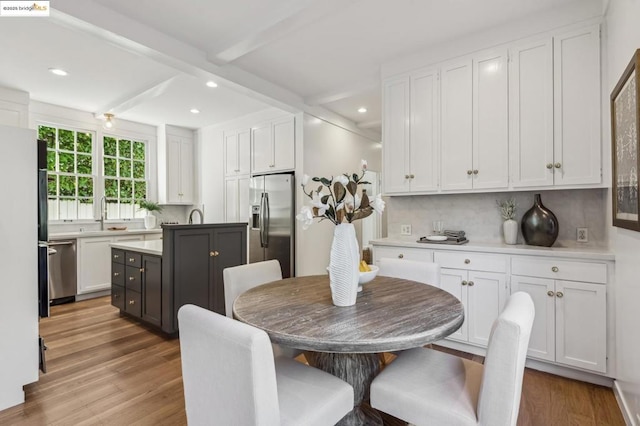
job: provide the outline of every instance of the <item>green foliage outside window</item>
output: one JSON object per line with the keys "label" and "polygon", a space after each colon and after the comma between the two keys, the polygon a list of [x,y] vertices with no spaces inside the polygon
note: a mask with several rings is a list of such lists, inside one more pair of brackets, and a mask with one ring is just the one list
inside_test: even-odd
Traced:
{"label": "green foliage outside window", "polygon": [[103,140],[103,173],[105,177],[105,195],[109,203],[119,203],[120,205],[137,204],[146,198],[147,191],[146,168],[146,147],[144,142],[105,136]]}

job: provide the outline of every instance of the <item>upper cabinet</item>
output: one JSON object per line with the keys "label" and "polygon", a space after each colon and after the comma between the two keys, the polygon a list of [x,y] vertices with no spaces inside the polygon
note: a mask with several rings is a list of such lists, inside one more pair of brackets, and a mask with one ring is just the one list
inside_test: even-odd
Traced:
{"label": "upper cabinet", "polygon": [[580,186],[601,184],[600,83],[600,68],[599,27],[595,25],[579,30],[560,34],[546,39],[517,45],[510,49],[510,140],[511,156],[510,165],[513,188]]}
{"label": "upper cabinet", "polygon": [[538,37],[479,52],[435,65],[427,71],[421,70],[387,79],[383,82],[383,139],[384,193],[390,195],[426,193],[529,189],[550,187],[567,188],[600,187],[602,180],[600,114],[600,52],[599,25],[594,25],[580,29],[550,34],[545,38]]}
{"label": "upper cabinet", "polygon": [[295,169],[295,121],[293,116],[291,116],[269,122],[256,126],[251,129],[251,173],[255,174],[288,171]]}
{"label": "upper cabinet", "polygon": [[194,200],[194,140],[192,130],[168,126],[159,126],[158,137],[158,180],[159,200],[160,204],[193,204]]}
{"label": "upper cabinet", "polygon": [[438,158],[439,80],[437,69],[424,69],[406,76],[385,82],[383,89],[384,105],[384,139],[387,145],[383,153],[383,173],[385,192],[390,193],[429,192],[436,191],[438,187]]}
{"label": "upper cabinet", "polygon": [[225,176],[230,177],[250,175],[250,159],[251,133],[249,129],[236,131],[226,132],[224,134],[225,168]]}

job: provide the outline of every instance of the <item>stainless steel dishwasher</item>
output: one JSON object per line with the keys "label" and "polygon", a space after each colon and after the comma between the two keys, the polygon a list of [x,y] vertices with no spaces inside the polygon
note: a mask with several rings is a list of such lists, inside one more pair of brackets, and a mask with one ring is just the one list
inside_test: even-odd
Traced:
{"label": "stainless steel dishwasher", "polygon": [[48,242],[48,246],[56,252],[49,255],[49,292],[50,304],[54,305],[71,302],[75,301],[77,286],[76,247],[76,240],[57,240]]}

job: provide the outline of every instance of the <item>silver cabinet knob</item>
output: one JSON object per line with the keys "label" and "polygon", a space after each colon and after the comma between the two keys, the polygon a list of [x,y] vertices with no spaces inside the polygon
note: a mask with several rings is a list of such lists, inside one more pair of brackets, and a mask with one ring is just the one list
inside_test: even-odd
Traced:
{"label": "silver cabinet knob", "polygon": [[561,163],[557,162],[557,164],[556,162],[554,166],[556,166],[554,167],[558,169],[561,168]]}
{"label": "silver cabinet knob", "polygon": [[478,170],[476,169],[474,169],[473,172],[474,175],[477,175],[478,174]]}
{"label": "silver cabinet knob", "polygon": [[135,300],[130,300],[129,303],[129,305],[134,305],[135,304]]}
{"label": "silver cabinet knob", "polygon": [[474,174],[473,173],[473,170],[467,170],[467,174],[470,175]]}
{"label": "silver cabinet knob", "polygon": [[468,285],[469,287],[474,286],[474,282],[472,281],[468,281]]}
{"label": "silver cabinet knob", "polygon": [[552,297],[556,294],[552,291],[548,291],[547,294],[549,297]]}
{"label": "silver cabinet knob", "polygon": [[558,272],[559,270],[560,269],[556,266],[554,266],[551,268],[552,272]]}
{"label": "silver cabinet knob", "polygon": [[399,254],[398,257],[398,258],[402,259],[404,257],[403,254]]}
{"label": "silver cabinet knob", "polygon": [[414,174],[410,174],[410,178],[412,179],[416,177],[415,176]]}
{"label": "silver cabinet knob", "polygon": [[116,254],[112,256],[115,258],[113,259],[118,259],[119,257],[120,256]]}
{"label": "silver cabinet knob", "polygon": [[461,285],[465,286],[469,283],[465,280],[463,280],[461,283]]}
{"label": "silver cabinet knob", "polygon": [[554,166],[553,163],[548,163],[546,166],[547,169],[553,169]]}
{"label": "silver cabinet knob", "polygon": [[114,274],[114,278],[115,277],[119,276],[119,273],[118,272],[114,272],[113,276]]}
{"label": "silver cabinet knob", "polygon": [[471,260],[470,262],[470,259],[465,259],[464,262],[466,264],[470,264]]}
{"label": "silver cabinet knob", "polygon": [[561,298],[565,295],[561,292],[557,292],[556,295],[558,298]]}
{"label": "silver cabinet knob", "polygon": [[409,179],[410,177],[410,175],[406,174],[405,177],[405,179]]}
{"label": "silver cabinet knob", "polygon": [[135,262],[135,258],[129,258],[129,262]]}
{"label": "silver cabinet knob", "polygon": [[131,276],[129,277],[129,281],[134,281],[135,279],[135,277]]}

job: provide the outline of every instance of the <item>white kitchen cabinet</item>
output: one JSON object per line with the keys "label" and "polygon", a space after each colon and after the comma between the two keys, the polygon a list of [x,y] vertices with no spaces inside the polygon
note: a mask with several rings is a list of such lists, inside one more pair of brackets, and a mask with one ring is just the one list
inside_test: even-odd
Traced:
{"label": "white kitchen cabinet", "polygon": [[160,126],[158,132],[158,180],[159,200],[161,204],[193,204],[194,200],[194,144],[192,131],[171,126]]}
{"label": "white kitchen cabinet", "polygon": [[402,259],[426,262],[433,262],[433,251],[425,249],[404,247],[384,246],[377,245],[373,247],[373,260],[375,264],[379,266],[379,260],[383,258],[389,258]]}
{"label": "white kitchen cabinet", "polygon": [[559,186],[590,184],[599,184],[601,180],[601,134],[600,123],[601,119],[600,90],[600,32],[598,24],[585,28],[554,36],[554,185]]}
{"label": "white kitchen cabinet", "polygon": [[536,314],[531,335],[528,354],[530,357],[559,363],[603,373],[607,371],[607,349],[606,280],[607,273],[605,264],[547,259],[528,259],[514,256],[512,263],[511,290],[527,292],[533,298]]}
{"label": "white kitchen cabinet", "polygon": [[249,184],[250,180],[248,176],[247,177],[235,178],[230,178],[225,180],[225,221],[229,223],[242,222],[249,222],[250,211],[249,196]]}
{"label": "white kitchen cabinet", "polygon": [[244,130],[233,131],[224,133],[225,170],[225,176],[230,177],[241,176],[250,174],[250,159],[251,133],[249,129]]}
{"label": "white kitchen cabinet", "polygon": [[384,189],[385,193],[414,193],[433,192],[438,189],[438,173],[439,167],[438,144],[439,100],[439,78],[437,69],[431,68],[414,72],[409,76],[384,82],[384,118],[384,142],[388,148],[384,150],[383,167]]}
{"label": "white kitchen cabinet", "polygon": [[473,157],[472,145],[473,137],[472,114],[473,107],[472,86],[472,59],[465,59],[444,63],[441,68],[441,190],[465,190],[472,189]]}
{"label": "white kitchen cabinet", "polygon": [[507,188],[509,184],[508,161],[508,78],[507,55],[506,48],[493,51],[482,52],[474,56],[473,61],[473,136],[472,185],[474,189],[486,189]]}
{"label": "white kitchen cabinet", "polygon": [[110,245],[112,242],[133,241],[143,241],[145,237],[141,234],[134,235],[95,237],[79,238],[77,246],[77,294],[81,295],[98,291],[111,289],[111,250]]}
{"label": "white kitchen cabinet", "polygon": [[288,171],[295,169],[295,118],[291,116],[261,124],[251,129],[251,173],[255,174]]}
{"label": "white kitchen cabinet", "polygon": [[553,163],[553,46],[552,37],[516,45],[510,49],[509,77],[510,139],[510,168],[511,184],[513,188],[540,187],[553,185],[554,170]]}
{"label": "white kitchen cabinet", "polygon": [[144,234],[144,241],[159,240],[161,240],[163,236],[163,233],[161,232],[157,232],[159,233],[150,233]]}

